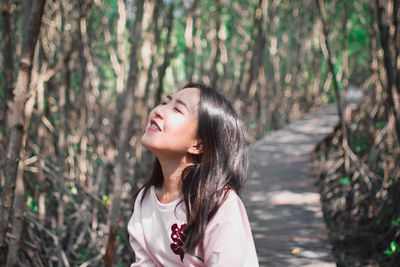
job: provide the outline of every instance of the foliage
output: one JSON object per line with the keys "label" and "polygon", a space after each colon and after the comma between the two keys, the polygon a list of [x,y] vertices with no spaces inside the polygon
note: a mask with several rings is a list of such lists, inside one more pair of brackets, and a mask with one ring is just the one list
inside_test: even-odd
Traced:
{"label": "foliage", "polygon": [[[400,147],[396,138],[396,134],[388,121],[384,122],[385,112],[374,114],[373,109],[377,108],[376,103],[372,104],[375,99],[370,95],[358,111],[353,112],[349,128],[349,142],[352,150],[364,165],[361,169],[356,161],[349,160],[350,170],[346,172],[346,153],[341,144],[343,136],[341,130],[337,130],[326,145],[326,149],[320,147],[318,159],[321,168],[319,186],[322,198],[324,214],[330,233],[330,239],[333,245],[333,251],[339,266],[395,266],[400,259],[398,246],[400,241],[400,212],[398,191],[400,187],[399,164]],[[384,110],[385,106],[379,106]]]}
{"label": "foliage", "polygon": [[[297,1],[291,0],[269,1],[242,0],[224,1],[160,1],[146,0],[141,35],[133,35],[135,22],[138,17],[138,1],[101,0],[91,1],[68,0],[64,1],[47,1],[41,32],[35,55],[28,98],[34,102],[33,109],[26,119],[26,141],[22,152],[21,165],[25,188],[23,199],[25,213],[20,251],[20,264],[53,265],[62,257],[65,265],[77,266],[83,264],[99,265],[106,250],[114,199],[121,198],[116,239],[115,263],[119,266],[127,265],[132,259],[125,226],[132,212],[131,196],[146,178],[152,158],[141,147],[139,142],[146,114],[156,104],[159,89],[162,96],[175,91],[189,81],[209,83],[230,98],[247,123],[249,143],[254,140],[323,105],[336,101],[327,61],[323,59],[322,38],[316,4],[314,0]],[[359,122],[351,125],[355,129],[350,135],[349,142],[357,156],[363,159],[372,157],[371,170],[379,179],[374,180],[358,172],[344,173],[342,164],[338,174],[329,183],[333,197],[343,194],[352,202],[336,208],[335,217],[340,210],[350,209],[359,215],[358,221],[379,220],[379,227],[390,227],[382,233],[398,233],[399,214],[391,210],[392,192],[398,185],[398,178],[387,174],[386,160],[397,161],[398,145],[393,139],[393,133],[388,131],[381,142],[375,143],[376,133],[388,130],[388,115],[383,97],[371,83],[371,77],[378,72],[372,66],[374,47],[373,38],[376,34],[370,5],[365,0],[345,1],[329,0],[325,6],[330,32],[329,38],[335,59],[334,66],[341,86],[346,77],[350,84],[362,85],[363,90],[371,94],[370,103],[360,113]],[[29,9],[22,1],[11,1],[13,49],[9,51],[3,48],[2,61],[7,53],[12,53],[14,62],[14,86]],[[127,93],[131,90],[134,101],[127,144],[122,144],[119,139],[123,110],[128,100]],[[378,248],[390,258],[398,257],[398,235],[383,238]],[[1,109],[0,155],[6,155],[9,129],[5,122],[7,109]],[[124,166],[120,197],[114,195],[116,167],[119,163]],[[2,107],[7,107],[6,83],[2,73],[10,66],[2,65],[0,79],[0,98]],[[131,88],[127,87],[129,74],[138,78]],[[5,182],[3,169],[0,184],[2,195]],[[378,208],[378,215],[368,217],[372,208]],[[330,149],[335,153],[340,145],[338,140]],[[5,32],[5,20],[1,18],[0,29]],[[120,148],[127,148],[125,154],[118,158]],[[132,63],[138,65],[134,73],[130,73]],[[0,254],[0,264],[6,261],[6,255]],[[130,58],[136,51],[138,55],[134,63]],[[5,165],[5,157],[0,157],[0,166]],[[7,244],[15,242],[8,237]],[[374,186],[368,189],[368,181]]]}

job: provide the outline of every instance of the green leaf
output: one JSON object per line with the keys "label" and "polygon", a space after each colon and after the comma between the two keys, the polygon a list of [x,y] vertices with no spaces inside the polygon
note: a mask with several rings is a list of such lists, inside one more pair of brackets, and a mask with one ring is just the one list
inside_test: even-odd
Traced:
{"label": "green leaf", "polygon": [[103,166],[104,164],[103,160],[101,158],[97,158],[96,161],[96,162],[99,166]]}
{"label": "green leaf", "polygon": [[396,252],[398,248],[398,246],[396,242],[394,241],[393,240],[390,244],[390,248],[392,252]]}
{"label": "green leaf", "polygon": [[34,199],[30,196],[29,196],[27,201],[28,203],[29,209],[33,212],[37,212],[38,210],[38,206],[36,204]]}
{"label": "green leaf", "polygon": [[349,177],[343,177],[342,179],[341,177],[340,183],[345,186],[350,185],[351,182]]}
{"label": "green leaf", "polygon": [[383,129],[384,128],[386,123],[384,122],[376,122],[375,124],[375,128],[379,129]]}
{"label": "green leaf", "polygon": [[400,226],[400,217],[392,221],[392,225],[395,226]]}
{"label": "green leaf", "polygon": [[387,249],[385,251],[384,249],[384,254],[388,255],[386,256],[390,256],[394,253],[393,252]]}
{"label": "green leaf", "polygon": [[73,195],[77,195],[78,192],[77,191],[76,187],[70,187],[70,194]]}
{"label": "green leaf", "polygon": [[102,199],[105,204],[110,204],[110,200],[108,196],[107,195],[103,195]]}
{"label": "green leaf", "polygon": [[389,249],[384,250],[384,254],[388,255],[386,256],[391,256],[395,253],[399,252],[398,248],[398,244],[394,241],[392,241],[389,246]]}

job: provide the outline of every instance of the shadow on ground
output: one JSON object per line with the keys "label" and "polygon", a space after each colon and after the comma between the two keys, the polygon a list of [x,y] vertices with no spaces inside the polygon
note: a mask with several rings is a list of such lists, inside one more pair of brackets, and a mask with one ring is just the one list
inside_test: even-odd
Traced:
{"label": "shadow on ground", "polygon": [[249,148],[249,179],[243,193],[243,199],[246,206],[256,245],[260,266],[335,266],[334,260],[328,240],[327,231],[323,218],[320,202],[320,198],[315,186],[315,179],[312,172],[311,157],[312,152],[318,142],[331,133],[338,121],[335,106],[328,107],[311,114],[282,129],[267,136]]}

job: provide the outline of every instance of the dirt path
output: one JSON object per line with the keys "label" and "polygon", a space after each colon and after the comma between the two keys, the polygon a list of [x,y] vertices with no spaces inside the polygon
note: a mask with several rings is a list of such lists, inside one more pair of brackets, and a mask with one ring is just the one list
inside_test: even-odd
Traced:
{"label": "dirt path", "polygon": [[336,106],[330,105],[299,120],[257,142],[250,147],[249,156],[250,163],[249,168],[249,179],[242,195],[252,227],[256,245],[260,266],[336,266],[331,251],[323,218],[319,196],[315,186],[316,179],[313,175],[311,159],[312,152],[318,142],[332,132],[334,127],[338,122]]}

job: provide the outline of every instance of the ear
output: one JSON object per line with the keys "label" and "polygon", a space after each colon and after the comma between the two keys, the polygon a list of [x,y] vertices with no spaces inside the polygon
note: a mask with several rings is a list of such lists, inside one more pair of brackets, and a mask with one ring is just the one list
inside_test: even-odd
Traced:
{"label": "ear", "polygon": [[188,153],[198,155],[203,153],[203,145],[201,141],[199,140],[198,140],[189,148]]}

